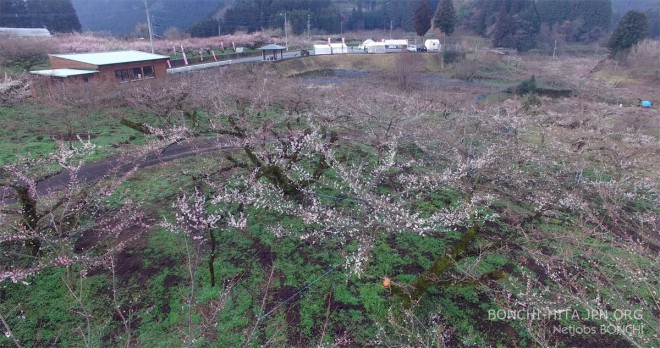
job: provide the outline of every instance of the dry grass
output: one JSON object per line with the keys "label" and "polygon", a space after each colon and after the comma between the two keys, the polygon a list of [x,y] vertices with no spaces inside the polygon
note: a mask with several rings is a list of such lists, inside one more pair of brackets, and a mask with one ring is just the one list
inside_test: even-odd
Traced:
{"label": "dry grass", "polygon": [[634,47],[633,48],[627,58],[626,62],[632,77],[640,79],[647,79],[656,83],[660,83],[660,41],[656,40],[645,40]]}
{"label": "dry grass", "polygon": [[[274,68],[283,76],[288,77],[307,72],[331,69],[360,70],[378,72],[390,72],[397,71],[397,65],[401,58],[401,54],[345,54],[341,55],[322,55],[282,61],[273,64]],[[442,59],[440,54],[426,54],[408,53],[405,59],[409,66],[407,70],[411,73],[438,72],[442,71]]]}
{"label": "dry grass", "polygon": [[625,106],[625,99],[630,100],[632,104],[637,104],[638,99],[648,99],[657,103],[660,96],[660,41],[654,40],[645,40],[634,47],[624,61],[618,61],[606,59],[601,60],[594,68],[592,76],[594,78],[591,85],[598,86],[606,86],[595,90],[609,92],[608,98],[622,101]]}
{"label": "dry grass", "polygon": [[10,76],[6,73],[0,77],[0,106],[9,106],[17,103],[29,97],[30,95],[30,87],[28,82],[28,78],[25,74],[14,76]]}
{"label": "dry grass", "polygon": [[312,56],[299,59],[287,60],[274,64],[275,69],[283,76],[288,77],[307,72],[331,69],[359,70],[374,71],[393,71],[396,66],[396,61],[397,55],[393,54],[345,54],[341,55],[328,55]]}
{"label": "dry grass", "polygon": [[560,86],[572,89],[577,92],[582,99],[593,101],[602,101],[615,105],[636,105],[639,99],[653,99],[660,95],[660,84],[644,78],[635,77],[630,71],[630,69],[605,58],[596,56],[584,57],[565,57],[554,59],[548,56],[526,56],[517,58],[528,75],[534,74],[539,82],[555,86]]}

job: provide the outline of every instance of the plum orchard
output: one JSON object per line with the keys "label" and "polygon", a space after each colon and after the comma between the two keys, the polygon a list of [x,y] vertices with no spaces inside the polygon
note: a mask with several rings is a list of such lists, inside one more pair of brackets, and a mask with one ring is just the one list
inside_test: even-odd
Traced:
{"label": "plum orchard", "polygon": [[[173,218],[163,223],[168,229],[185,233],[190,290],[186,296],[187,327],[178,327],[189,346],[221,325],[217,310],[205,313],[195,299],[201,255],[209,250],[209,273],[214,284],[217,236],[231,237],[251,228],[277,237],[296,238],[342,257],[350,285],[374,280],[374,286],[386,286],[392,302],[387,322],[370,342],[381,347],[467,341],[468,331],[450,324],[453,313],[437,310],[430,316],[428,298],[440,299],[432,290],[468,287],[479,290],[479,307],[469,320],[484,321],[499,311],[519,313],[572,310],[580,314],[569,322],[541,316],[532,320],[498,320],[491,325],[516,334],[511,341],[534,341],[537,346],[562,345],[567,338],[562,332],[586,332],[584,328],[636,328],[632,330],[605,330],[580,336],[579,346],[607,342],[639,347],[655,345],[658,340],[658,192],[658,141],[646,131],[656,129],[650,110],[626,108],[574,99],[525,106],[516,98],[492,107],[458,106],[450,93],[428,88],[402,92],[390,78],[362,78],[336,85],[309,85],[303,80],[281,78],[271,71],[247,70],[236,74],[232,70],[195,76],[194,83],[172,78],[170,87],[157,83],[141,86],[138,94],[129,86],[120,91],[131,95],[120,101],[155,115],[158,124],[130,123],[132,127],[158,140],[125,156],[133,159],[191,137],[213,135],[222,149],[193,173],[182,172],[194,181],[194,191],[184,192],[171,205]],[[14,192],[15,202],[1,206],[2,279],[29,282],[29,276],[46,268],[63,267],[68,271],[84,270],[106,263],[114,273],[113,257],[133,240],[123,232],[146,224],[135,204],[115,193],[112,203],[107,198],[132,171],[119,171],[113,180],[87,184],[77,179],[81,147],[70,144],[46,160],[68,168],[71,179],[66,189],[46,195],[39,193],[29,161],[3,167],[2,192]],[[411,274],[371,274],[379,260],[375,246],[390,243],[405,234],[443,243],[427,264]],[[87,319],[86,339],[91,336],[91,318],[71,279],[64,281]],[[113,300],[124,325],[127,345],[131,343],[132,324],[114,296]],[[257,343],[260,318],[252,322],[248,343]],[[231,298],[231,285],[225,284],[217,309]],[[635,313],[634,317],[590,316],[585,313]],[[388,250],[404,255],[416,252],[392,245]],[[96,242],[81,248],[81,241],[92,234]],[[275,269],[275,263],[266,284],[266,294]],[[263,295],[262,313],[268,296]]]}
{"label": "plum orchard", "polygon": [[[248,224],[255,218],[242,208],[252,206],[251,214],[268,214],[277,217],[267,230],[279,237],[291,236],[322,245],[330,240],[343,246],[346,268],[358,276],[368,274],[374,243],[384,236],[406,233],[449,240],[447,250],[440,250],[434,263],[410,282],[388,280],[388,286],[406,309],[420,302],[429,287],[482,286],[500,309],[571,308],[589,312],[608,309],[638,311],[639,317],[617,321],[604,319],[602,324],[648,326],[644,335],[616,332],[630,344],[641,347],[657,339],[658,283],[658,213],[657,174],[649,169],[648,157],[658,150],[658,141],[635,128],[622,127],[608,105],[601,105],[591,114],[578,116],[593,122],[567,126],[550,104],[544,112],[524,111],[519,102],[512,99],[495,108],[446,110],[440,113],[434,101],[441,97],[424,93],[394,94],[385,87],[355,84],[301,94],[301,86],[269,76],[257,85],[226,89],[214,97],[208,112],[216,117],[214,132],[234,137],[232,144],[243,149],[243,156],[227,155],[226,161],[233,173],[229,180],[206,179],[214,210],[239,205],[239,216],[226,209],[226,218]],[[520,322],[539,346],[555,344],[557,337],[549,334],[552,320]],[[503,255],[507,260],[497,267],[483,267],[483,260],[492,255]]]}

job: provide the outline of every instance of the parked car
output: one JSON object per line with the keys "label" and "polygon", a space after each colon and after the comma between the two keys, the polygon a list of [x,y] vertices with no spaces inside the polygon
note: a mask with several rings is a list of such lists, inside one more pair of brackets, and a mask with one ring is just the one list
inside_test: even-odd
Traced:
{"label": "parked car", "polygon": [[407,47],[407,51],[412,52],[416,52],[418,48],[417,47],[416,45],[408,45]]}
{"label": "parked car", "polygon": [[427,50],[426,46],[422,46],[424,45],[420,46],[417,46],[416,50],[418,51],[416,52],[427,52]]}

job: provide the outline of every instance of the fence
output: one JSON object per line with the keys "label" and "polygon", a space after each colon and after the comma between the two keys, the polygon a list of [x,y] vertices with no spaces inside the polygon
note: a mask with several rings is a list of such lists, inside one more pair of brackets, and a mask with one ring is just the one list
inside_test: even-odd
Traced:
{"label": "fence", "polygon": [[[225,54],[221,54],[215,53],[218,61],[230,60],[234,60],[239,58],[243,58],[259,56],[262,54],[258,51],[253,51],[251,52],[237,53]],[[214,61],[212,56],[207,54],[204,51],[203,60],[202,62],[199,55],[194,55],[194,56],[187,52],[187,59],[189,65],[204,63],[209,63]],[[170,59],[171,68],[182,67],[186,65],[182,57],[177,59]],[[180,57],[180,51],[176,54]]]}

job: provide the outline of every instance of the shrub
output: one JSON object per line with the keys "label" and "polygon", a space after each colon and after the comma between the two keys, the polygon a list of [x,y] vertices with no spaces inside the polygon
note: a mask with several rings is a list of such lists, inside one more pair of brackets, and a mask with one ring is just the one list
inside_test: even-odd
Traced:
{"label": "shrub", "polygon": [[169,27],[169,28],[165,30],[164,35],[165,38],[169,40],[178,40],[185,39],[189,38],[190,35],[186,33],[182,32],[182,31],[175,27]]}
{"label": "shrub", "polygon": [[455,65],[450,73],[450,77],[465,80],[471,80],[479,78],[481,76],[479,70],[481,67],[477,61],[471,60],[465,60],[459,64]]}
{"label": "shrub", "polygon": [[530,79],[522,81],[515,89],[515,93],[518,95],[522,96],[527,94],[531,94],[535,93],[537,87],[536,84],[535,76],[533,74]]}
{"label": "shrub", "polygon": [[538,107],[542,104],[541,99],[533,93],[528,93],[523,96],[522,101],[522,109],[525,113],[529,113],[530,112],[534,109]]}
{"label": "shrub", "polygon": [[415,79],[413,75],[422,69],[422,64],[419,58],[419,55],[415,55],[407,52],[403,52],[398,54],[395,60],[395,65],[394,74],[398,84],[402,89],[407,90],[412,88]]}
{"label": "shrub", "polygon": [[654,40],[644,40],[632,48],[626,60],[627,66],[631,68],[633,77],[651,78],[656,81],[660,81],[660,68],[657,63],[660,62],[660,41]]}
{"label": "shrub", "polygon": [[463,59],[465,55],[463,52],[455,51],[444,51],[443,54],[443,60],[444,64],[451,64],[459,61]]}
{"label": "shrub", "polygon": [[0,77],[0,106],[10,106],[15,104],[24,99],[28,98],[30,95],[30,86],[26,75],[10,76],[4,73],[4,77]]}
{"label": "shrub", "polygon": [[18,67],[24,70],[29,70],[34,66],[47,63],[48,59],[48,55],[51,51],[53,47],[52,42],[49,38],[28,38],[5,36],[0,37],[0,65],[7,67]]}

